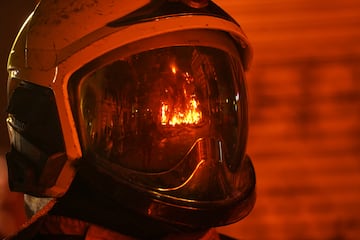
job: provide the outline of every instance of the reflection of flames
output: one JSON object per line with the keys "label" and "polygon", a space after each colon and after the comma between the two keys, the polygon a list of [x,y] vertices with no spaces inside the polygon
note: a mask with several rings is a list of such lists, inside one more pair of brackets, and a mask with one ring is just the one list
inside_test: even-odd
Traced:
{"label": "reflection of flames", "polygon": [[187,105],[185,111],[182,111],[182,109],[178,108],[173,109],[172,113],[170,113],[169,105],[166,103],[162,102],[161,111],[161,124],[164,125],[169,125],[173,126],[181,124],[198,124],[200,121],[202,117],[202,113],[198,109],[199,102],[192,98]]}

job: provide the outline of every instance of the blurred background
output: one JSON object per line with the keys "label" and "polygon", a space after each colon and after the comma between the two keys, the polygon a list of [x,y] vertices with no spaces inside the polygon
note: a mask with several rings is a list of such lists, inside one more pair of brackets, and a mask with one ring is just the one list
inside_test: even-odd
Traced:
{"label": "blurred background", "polygon": [[[250,129],[248,151],[252,158],[257,175],[257,202],[253,211],[247,218],[235,224],[220,228],[220,231],[241,239],[324,239],[333,240],[360,239],[360,1],[356,0],[228,0],[217,0],[216,2],[232,15],[241,25],[252,43],[254,50],[254,58],[248,77],[250,120]],[[7,133],[5,126],[6,82],[6,60],[11,44],[20,26],[33,7],[36,1],[24,0],[14,0],[0,2],[0,103],[1,107],[0,136],[0,153],[4,153],[8,147]],[[21,205],[21,196],[15,194],[9,195],[5,179],[4,161],[0,157],[0,234],[5,225],[15,225],[22,220]]]}
{"label": "blurred background", "polygon": [[254,52],[254,60],[248,76],[248,85],[250,104],[250,132],[248,150],[253,160],[257,176],[257,203],[252,213],[242,221],[224,229],[242,239],[326,239],[330,240],[360,239],[360,1],[356,0],[229,0],[217,1],[239,21],[253,44]]}

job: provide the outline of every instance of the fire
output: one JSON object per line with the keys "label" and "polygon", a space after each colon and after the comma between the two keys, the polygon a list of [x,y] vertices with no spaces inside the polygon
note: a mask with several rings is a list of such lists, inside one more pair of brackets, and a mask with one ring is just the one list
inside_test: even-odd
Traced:
{"label": "fire", "polygon": [[191,98],[188,103],[184,110],[183,110],[179,108],[174,108],[172,114],[170,111],[169,106],[168,104],[163,102],[161,108],[161,124],[164,125],[169,125],[173,126],[183,124],[197,124],[201,121],[202,117],[202,112],[198,110],[199,103],[195,98]]}

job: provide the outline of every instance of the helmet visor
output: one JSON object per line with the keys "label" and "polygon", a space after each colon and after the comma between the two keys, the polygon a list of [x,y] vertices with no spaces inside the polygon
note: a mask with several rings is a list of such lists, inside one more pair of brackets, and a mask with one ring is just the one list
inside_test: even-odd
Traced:
{"label": "helmet visor", "polygon": [[[102,161],[104,165],[112,166],[114,172],[124,169],[147,174],[164,173],[176,168],[181,168],[179,179],[184,179],[192,173],[200,161],[215,155],[218,161],[226,163],[229,169],[235,170],[244,156],[247,134],[246,96],[244,82],[244,75],[241,59],[234,41],[225,34],[220,32],[204,42],[185,41],[179,44],[162,44],[158,47],[145,47],[150,50],[127,53],[119,51],[94,61],[76,75],[77,80],[71,82],[71,92],[74,110],[80,132],[84,152],[89,153]],[[212,151],[216,153],[206,153],[198,149],[206,139],[211,139]]]}

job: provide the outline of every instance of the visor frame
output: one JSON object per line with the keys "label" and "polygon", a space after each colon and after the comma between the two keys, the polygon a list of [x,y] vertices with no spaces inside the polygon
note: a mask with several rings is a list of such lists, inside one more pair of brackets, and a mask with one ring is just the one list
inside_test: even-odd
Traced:
{"label": "visor frame", "polygon": [[[68,89],[70,100],[75,119],[80,110],[78,108],[76,96],[80,93],[70,94],[80,90],[76,90],[78,81],[83,81],[86,77],[117,59],[123,59],[140,53],[149,49],[156,49],[177,46],[199,46],[216,47],[227,53],[234,58],[238,59],[239,67],[242,67],[240,54],[235,41],[231,39],[231,36],[224,32],[220,31],[213,31],[201,29],[195,30],[187,30],[170,33],[165,34],[145,39],[123,46],[95,59],[76,72],[70,77]],[[84,149],[88,148],[85,143],[88,141],[85,135],[78,129],[83,129],[86,127],[77,120],[75,120],[83,151],[83,157],[82,164],[90,164],[101,171],[110,173],[115,179],[119,180],[116,174],[112,173],[112,167],[106,166],[100,161],[92,162],[87,160],[88,152]],[[247,103],[242,105],[245,116],[245,119],[241,119],[245,124],[241,130],[244,134],[238,133],[243,137],[237,140],[242,142],[242,145],[237,153],[233,156],[238,158],[237,164],[233,164],[233,166],[227,166],[230,173],[235,174],[240,167],[242,161],[245,156],[247,133]],[[140,188],[161,192],[165,195],[170,192],[175,188],[179,188],[184,182],[172,187],[144,185],[144,182],[136,183],[135,178],[131,182],[139,185]],[[240,92],[240,95],[246,99],[246,92],[244,71],[242,70],[242,74],[237,81],[242,81],[237,87]],[[131,172],[135,175],[144,177],[149,176],[153,176],[159,173],[147,173],[129,169],[125,176],[131,176]],[[243,114],[239,115],[243,117]],[[187,38],[183,36],[188,36]]]}

